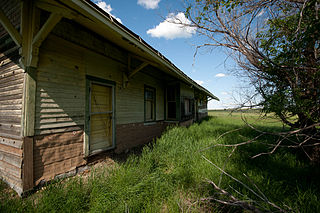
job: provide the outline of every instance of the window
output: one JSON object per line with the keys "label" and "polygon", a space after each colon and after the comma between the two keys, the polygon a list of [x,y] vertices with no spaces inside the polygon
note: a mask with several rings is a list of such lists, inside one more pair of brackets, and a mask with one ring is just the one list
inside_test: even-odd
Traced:
{"label": "window", "polygon": [[169,86],[167,89],[167,118],[170,119],[176,119],[177,116],[176,115],[176,86]]}
{"label": "window", "polygon": [[194,99],[187,97],[185,97],[181,99],[181,120],[188,120],[193,118],[194,116]]}
{"label": "window", "polygon": [[191,103],[190,99],[184,99],[184,109],[185,115],[189,115],[192,114],[191,107],[190,101]]}
{"label": "window", "polygon": [[145,121],[154,121],[155,119],[155,100],[155,89],[151,87],[147,87],[146,85],[144,93],[145,116]]}

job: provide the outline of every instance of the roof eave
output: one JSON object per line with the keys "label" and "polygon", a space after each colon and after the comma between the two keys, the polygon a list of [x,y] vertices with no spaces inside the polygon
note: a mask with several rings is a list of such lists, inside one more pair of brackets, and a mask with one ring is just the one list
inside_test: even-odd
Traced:
{"label": "roof eave", "polygon": [[219,99],[210,92],[198,84],[190,78],[166,58],[158,51],[153,48],[137,35],[120,23],[115,19],[113,19],[111,15],[105,12],[90,0],[69,0],[74,4],[81,8],[89,14],[105,24],[105,25],[113,30],[136,45],[143,50],[153,57],[156,61],[171,70],[179,76],[186,82],[191,84],[201,91],[205,92],[211,98],[219,101]]}

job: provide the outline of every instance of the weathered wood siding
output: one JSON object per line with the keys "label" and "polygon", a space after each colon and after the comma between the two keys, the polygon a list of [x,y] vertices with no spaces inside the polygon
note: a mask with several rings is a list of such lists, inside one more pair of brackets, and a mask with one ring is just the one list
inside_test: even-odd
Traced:
{"label": "weathered wood siding", "polygon": [[0,48],[1,53],[0,56],[0,125],[0,136],[12,138],[20,138],[21,128],[21,119],[22,101],[23,87],[24,71],[19,67],[18,63],[19,57],[18,50],[10,37],[7,35],[0,39],[3,42]]}
{"label": "weathered wood siding", "polygon": [[83,129],[84,124],[85,100],[85,73],[81,53],[72,48],[67,48],[60,40],[56,40],[49,38],[41,47],[39,64],[37,74],[36,114],[35,130],[35,134],[38,135],[62,132],[73,131]]}
{"label": "weathered wood siding", "polygon": [[181,82],[180,85],[180,93],[181,97],[186,97],[191,99],[192,98],[193,100],[194,96],[194,89],[188,85],[184,83]]}
{"label": "weathered wood siding", "polygon": [[164,120],[164,87],[161,81],[147,74],[150,69],[146,68],[139,72],[130,79],[128,86],[123,89],[123,72],[127,71],[128,53],[122,49],[94,34],[87,31],[82,27],[67,20],[63,20],[57,25],[53,31],[53,34],[58,36],[77,45],[77,46],[69,44],[78,51],[82,53],[83,60],[85,64],[85,74],[116,82],[116,120],[117,124],[135,123],[144,121],[144,84],[156,88],[156,120]]}
{"label": "weathered wood siding", "polygon": [[165,88],[161,81],[158,80],[153,77],[146,74],[149,71],[147,66],[143,71],[139,72],[135,75],[133,77],[129,83],[128,87],[119,91],[118,93],[117,106],[117,120],[118,118],[117,124],[136,123],[144,121],[144,85],[149,86],[155,88],[156,98],[156,120],[164,120],[164,92]]}
{"label": "weathered wood siding", "polygon": [[22,193],[22,161],[23,163],[22,156],[23,156],[22,149],[22,144],[23,144],[21,139],[11,139],[4,137],[0,137],[0,178],[4,180],[6,182],[15,190],[20,194]]}
{"label": "weathered wood siding", "polygon": [[116,82],[116,124],[123,124],[143,122],[144,120],[144,85],[150,86],[156,88],[156,120],[164,120],[164,87],[162,82],[147,74],[148,70],[148,67],[144,68],[144,69],[133,76],[129,81],[128,85],[123,89],[122,82],[122,73],[126,68],[126,66],[111,59],[98,54],[92,52],[86,51],[85,53],[86,73],[89,75],[109,80]]}
{"label": "weathered wood siding", "polygon": [[[60,27],[60,23],[52,34],[45,40],[40,49],[39,65],[37,71],[36,114],[34,148],[34,159],[35,183],[38,184],[43,180],[47,180],[51,179],[57,175],[67,172],[85,163],[84,156],[84,139],[83,132],[85,123],[86,89],[86,75],[88,75],[115,82],[115,100],[116,124],[140,123],[144,121],[144,84],[156,88],[157,120],[164,120],[164,88],[161,81],[156,79],[148,74],[148,67],[133,76],[126,88],[123,87],[123,71],[127,71],[127,53],[120,49],[116,49],[111,44],[104,42],[88,33],[82,33],[81,28],[76,31],[69,28],[65,28],[67,33],[60,35],[61,26],[65,26],[63,20]],[[89,49],[88,44],[93,45]]]}
{"label": "weathered wood siding", "polygon": [[[2,26],[0,24],[0,177],[19,193],[22,193],[22,179],[23,153],[22,148],[23,144],[21,134],[21,121],[22,103],[24,71],[19,66],[19,55],[18,48]],[[19,28],[20,20],[20,1],[16,0],[0,2],[0,7],[4,12],[15,28]]]}

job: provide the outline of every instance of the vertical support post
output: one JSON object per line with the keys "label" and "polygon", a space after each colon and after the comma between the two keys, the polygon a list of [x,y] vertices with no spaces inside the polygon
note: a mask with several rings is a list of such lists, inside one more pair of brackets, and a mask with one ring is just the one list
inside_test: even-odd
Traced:
{"label": "vertical support post", "polygon": [[23,188],[23,192],[30,190],[34,187],[34,183],[33,164],[33,137],[24,137],[23,142],[23,169],[22,174]]}
{"label": "vertical support post", "polygon": [[36,89],[36,68],[27,66],[25,69],[24,88],[24,94],[23,99],[24,97],[23,104],[24,102],[23,115],[23,126],[22,124],[23,130],[23,136],[34,136],[35,117]]}
{"label": "vertical support post", "polygon": [[32,41],[36,26],[36,20],[39,21],[39,16],[36,17],[34,1],[21,1],[21,25],[20,31],[22,35],[22,46],[20,50],[21,57],[20,62],[25,71],[24,77],[23,100],[23,104],[21,124],[22,130],[21,132],[23,137],[23,161],[22,176],[23,190],[24,192],[33,188],[34,186],[33,154],[33,144],[35,120],[35,110],[36,88],[36,67],[30,67],[30,64],[32,56]]}

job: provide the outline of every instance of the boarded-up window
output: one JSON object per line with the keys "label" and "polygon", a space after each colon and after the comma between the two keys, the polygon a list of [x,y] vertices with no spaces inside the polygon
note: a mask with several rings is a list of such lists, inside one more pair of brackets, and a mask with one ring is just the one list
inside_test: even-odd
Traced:
{"label": "boarded-up window", "polygon": [[113,86],[105,85],[101,84],[92,82],[91,84],[90,113],[90,141],[89,148],[91,153],[93,152],[102,151],[107,149],[113,146]]}
{"label": "boarded-up window", "polygon": [[154,121],[155,119],[155,89],[150,87],[145,87],[144,95],[145,99],[145,121]]}

